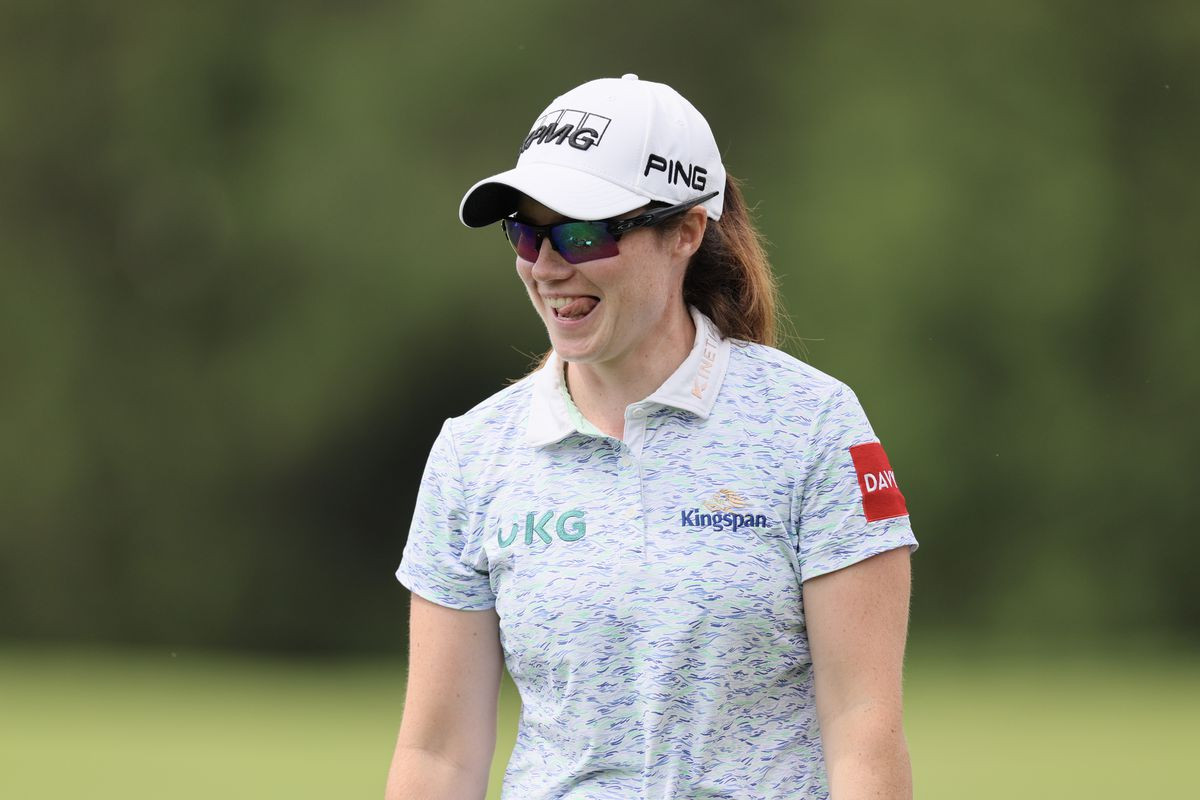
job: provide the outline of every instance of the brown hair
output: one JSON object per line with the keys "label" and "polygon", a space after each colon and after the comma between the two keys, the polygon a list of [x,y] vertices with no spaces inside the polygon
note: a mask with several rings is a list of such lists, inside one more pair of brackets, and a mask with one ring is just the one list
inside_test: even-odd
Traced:
{"label": "brown hair", "polygon": [[722,217],[716,221],[709,220],[701,245],[690,261],[684,278],[683,295],[685,303],[696,307],[713,321],[723,337],[743,340],[773,346],[777,343],[778,288],[777,282],[766,255],[763,238],[754,225],[740,189],[740,181],[728,174],[726,181]]}

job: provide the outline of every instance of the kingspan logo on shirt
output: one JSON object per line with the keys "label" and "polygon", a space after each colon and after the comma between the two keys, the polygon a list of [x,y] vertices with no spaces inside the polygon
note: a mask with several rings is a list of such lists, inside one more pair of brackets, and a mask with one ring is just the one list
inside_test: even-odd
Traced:
{"label": "kingspan logo on shirt", "polygon": [[681,526],[697,528],[711,528],[716,531],[730,530],[735,531],[745,528],[768,527],[767,515],[750,513],[742,511],[747,501],[737,492],[727,489],[721,489],[702,504],[702,509],[693,509],[681,510]]}

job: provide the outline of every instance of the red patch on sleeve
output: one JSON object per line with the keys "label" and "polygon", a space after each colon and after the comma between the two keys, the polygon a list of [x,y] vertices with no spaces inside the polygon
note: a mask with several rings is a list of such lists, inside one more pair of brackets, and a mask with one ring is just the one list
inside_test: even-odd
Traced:
{"label": "red patch on sleeve", "polygon": [[900,491],[886,454],[880,442],[871,442],[850,447],[849,451],[857,473],[858,482],[863,501],[864,512],[868,522],[904,515],[908,513],[904,497]]}

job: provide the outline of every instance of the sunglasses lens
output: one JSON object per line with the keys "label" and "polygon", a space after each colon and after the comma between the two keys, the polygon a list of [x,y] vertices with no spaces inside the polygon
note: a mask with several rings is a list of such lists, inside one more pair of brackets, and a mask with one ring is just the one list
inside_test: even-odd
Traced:
{"label": "sunglasses lens", "polygon": [[505,234],[514,250],[521,259],[532,262],[537,260],[540,243],[537,233],[528,226],[513,219],[504,219],[503,223]]}
{"label": "sunglasses lens", "polygon": [[605,222],[582,221],[561,224],[554,227],[551,231],[552,244],[567,263],[576,264],[593,260],[612,257],[618,254],[617,240],[611,235]]}

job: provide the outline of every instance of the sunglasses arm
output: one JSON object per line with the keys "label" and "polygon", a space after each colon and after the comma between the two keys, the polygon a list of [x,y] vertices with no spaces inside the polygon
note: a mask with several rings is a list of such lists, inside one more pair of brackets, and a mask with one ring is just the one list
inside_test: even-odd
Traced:
{"label": "sunglasses arm", "polygon": [[609,221],[609,227],[611,232],[618,235],[634,228],[655,224],[661,221],[685,212],[693,207],[702,203],[716,196],[720,192],[714,191],[687,202],[673,206],[652,211],[635,217]]}

